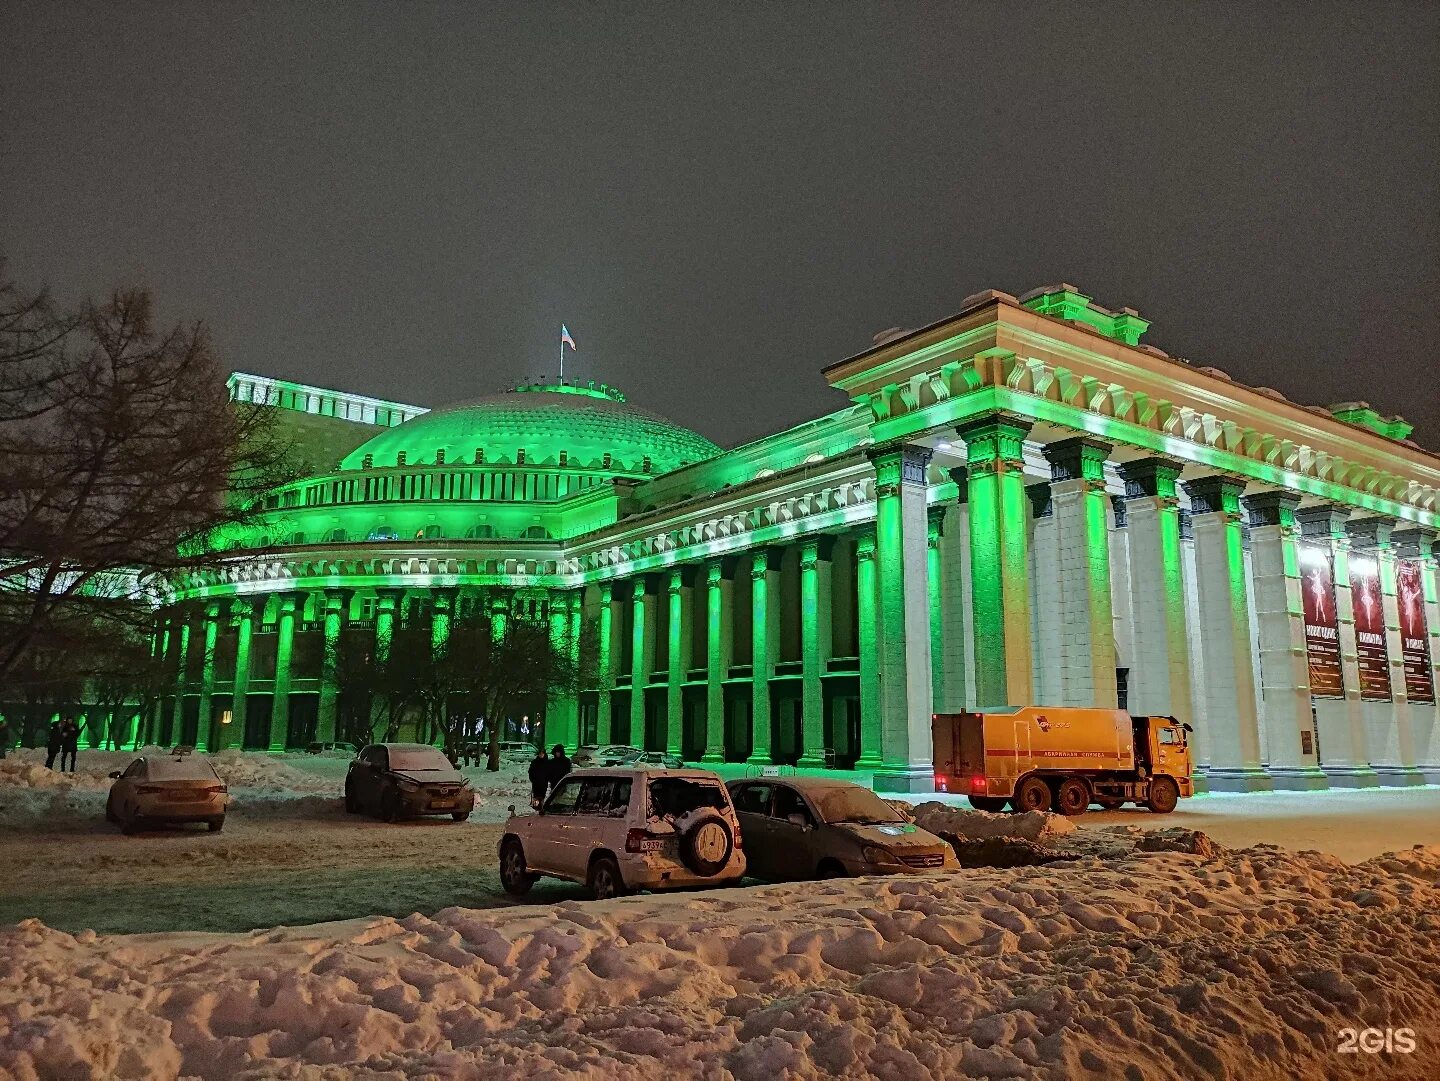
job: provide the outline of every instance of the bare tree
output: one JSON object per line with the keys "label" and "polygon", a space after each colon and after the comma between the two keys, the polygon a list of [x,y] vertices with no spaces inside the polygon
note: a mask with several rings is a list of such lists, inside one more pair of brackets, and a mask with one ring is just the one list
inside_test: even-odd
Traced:
{"label": "bare tree", "polygon": [[212,549],[258,512],[263,494],[288,478],[287,449],[274,438],[273,412],[232,405],[206,331],[199,323],[156,330],[149,293],[139,290],[117,292],[103,305],[88,304],[72,322],[53,313],[43,298],[24,299],[11,287],[0,288],[0,486],[0,680],[7,675],[65,612],[85,608],[100,618],[132,621],[146,606],[125,601],[154,600],[167,580],[212,558]]}

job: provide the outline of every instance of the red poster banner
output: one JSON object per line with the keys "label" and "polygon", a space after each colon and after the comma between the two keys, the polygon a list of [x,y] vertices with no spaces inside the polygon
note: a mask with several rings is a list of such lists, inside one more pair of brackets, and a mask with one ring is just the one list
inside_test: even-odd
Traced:
{"label": "red poster banner", "polygon": [[1417,561],[1400,561],[1397,566],[1397,591],[1404,677],[1407,696],[1411,702],[1432,704],[1436,701],[1431,673],[1421,564]]}
{"label": "red poster banner", "polygon": [[1310,688],[1312,695],[1323,697],[1344,697],[1344,688],[1338,634],[1338,626],[1331,554],[1327,547],[1300,544],[1299,550]]}
{"label": "red poster banner", "polygon": [[1356,644],[1361,698],[1365,700],[1390,700],[1391,692],[1388,656],[1378,562],[1372,557],[1356,556],[1351,558],[1349,568],[1356,636]]}

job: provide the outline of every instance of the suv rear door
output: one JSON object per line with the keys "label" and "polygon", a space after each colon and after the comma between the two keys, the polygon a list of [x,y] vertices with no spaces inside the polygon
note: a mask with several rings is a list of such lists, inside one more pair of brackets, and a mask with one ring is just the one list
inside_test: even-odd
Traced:
{"label": "suv rear door", "polygon": [[619,855],[624,849],[628,812],[634,782],[628,777],[588,777],[579,780],[579,794],[574,811],[559,827],[556,854],[560,870],[568,876],[583,879],[588,876],[590,859],[596,849],[605,848]]}

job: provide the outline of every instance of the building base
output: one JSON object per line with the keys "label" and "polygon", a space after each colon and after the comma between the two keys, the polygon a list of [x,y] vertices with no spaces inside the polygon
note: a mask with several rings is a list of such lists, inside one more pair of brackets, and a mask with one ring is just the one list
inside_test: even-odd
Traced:
{"label": "building base", "polygon": [[1201,795],[1209,792],[1210,788],[1208,779],[1205,773],[1196,771],[1191,777],[1192,785],[1192,790],[1195,795]]}
{"label": "building base", "polygon": [[803,769],[822,770],[826,768],[826,760],[824,756],[808,756],[802,754],[796,762],[796,768]]}
{"label": "building base", "polygon": [[1440,785],[1440,765],[1435,765],[1431,766],[1424,766],[1418,767],[1425,779],[1425,784],[1430,785]]}
{"label": "building base", "polygon": [[908,767],[882,767],[873,770],[872,787],[876,792],[899,793],[931,793],[935,791],[933,767],[912,768]]}
{"label": "building base", "polygon": [[1401,787],[1422,786],[1427,783],[1425,773],[1419,767],[1393,766],[1376,766],[1375,771],[1382,787]]}
{"label": "building base", "polygon": [[1275,786],[1271,775],[1262,769],[1238,768],[1218,768],[1212,766],[1207,772],[1208,790],[1214,792],[1224,792],[1247,793],[1272,791]]}
{"label": "building base", "polygon": [[773,765],[772,754],[768,748],[760,751],[753,752],[745,761],[746,766],[756,766],[761,767]]}
{"label": "building base", "polygon": [[700,757],[700,764],[707,765],[722,764],[727,760],[723,749],[720,750],[708,750]]}
{"label": "building base", "polygon": [[1318,768],[1295,768],[1273,767],[1269,770],[1275,791],[1308,791],[1329,789],[1330,781],[1326,774]]}
{"label": "building base", "polygon": [[1376,771],[1368,766],[1333,766],[1323,768],[1332,788],[1359,789],[1379,787],[1380,782]]}

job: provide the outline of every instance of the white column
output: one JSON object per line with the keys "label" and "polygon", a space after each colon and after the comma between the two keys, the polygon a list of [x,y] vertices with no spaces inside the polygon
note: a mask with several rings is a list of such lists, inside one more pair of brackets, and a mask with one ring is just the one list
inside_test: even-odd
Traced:
{"label": "white column", "polygon": [[[932,584],[932,603],[938,608],[932,657],[935,712],[959,712],[966,709],[966,693],[969,682],[965,668],[968,600],[965,578],[968,568],[968,525],[967,508],[963,502],[949,504],[944,511],[937,543],[940,569],[938,593]],[[965,485],[961,482],[960,489],[963,500]]]}
{"label": "white column", "polygon": [[706,746],[702,761],[706,763],[725,762],[726,710],[724,684],[733,661],[733,585],[734,559],[716,559],[705,567],[707,595],[707,649]]}
{"label": "white column", "polygon": [[1030,613],[1033,645],[1032,658],[1032,703],[1057,706],[1062,703],[1061,678],[1061,621],[1059,540],[1054,518],[1050,483],[1042,482],[1025,486],[1030,512],[1028,527],[1030,536],[1028,566],[1030,585]]}
{"label": "white column", "polygon": [[1418,565],[1423,594],[1424,634],[1420,639],[1427,654],[1428,694],[1422,696],[1412,695],[1410,701],[1411,723],[1415,760],[1427,784],[1440,784],[1440,694],[1435,693],[1440,680],[1440,584],[1437,580],[1437,562],[1435,556],[1435,533],[1431,529],[1410,526],[1391,535],[1398,559],[1413,561]]}
{"label": "white column", "polygon": [[1060,704],[1072,706],[1115,708],[1117,703],[1113,609],[1111,599],[1108,523],[1109,498],[1104,489],[1104,464],[1111,445],[1086,437],[1075,437],[1048,444],[1043,451],[1052,468],[1051,499],[1057,537],[1059,563],[1057,580],[1060,618]]}
{"label": "white column", "polygon": [[[1136,651],[1128,510],[1124,496],[1110,496],[1110,584],[1117,684],[1119,670],[1124,669],[1132,681],[1136,673]],[[1127,698],[1127,706],[1134,700]]]}
{"label": "white column", "polygon": [[1243,502],[1250,518],[1250,542],[1261,692],[1265,708],[1265,757],[1276,789],[1322,789],[1329,783],[1319,766],[1310,693],[1301,574],[1296,543],[1299,534],[1294,515],[1301,499],[1297,493],[1275,491],[1244,497]]}
{"label": "white column", "polygon": [[927,466],[930,455],[928,448],[906,445],[872,453],[877,483],[876,555],[878,572],[879,694],[883,762],[872,778],[877,790],[923,793],[934,790],[931,735],[930,619],[928,588]]}
{"label": "white column", "polygon": [[1360,788],[1377,786],[1378,778],[1371,766],[1360,693],[1352,594],[1349,575],[1349,542],[1344,525],[1349,516],[1349,509],[1326,504],[1302,508],[1295,513],[1300,524],[1302,544],[1329,552],[1331,563],[1344,693],[1343,698],[1314,698],[1320,765],[1334,787]]}
{"label": "white column", "polygon": [[1201,638],[1193,523],[1189,510],[1182,507],[1179,512],[1182,565],[1191,680],[1191,713],[1194,730],[1191,743],[1196,772],[1197,791],[1208,791],[1208,771],[1210,763],[1210,732],[1205,720],[1205,704],[1206,682]]}
{"label": "white column", "polygon": [[1127,707],[1132,714],[1144,716],[1169,716],[1193,724],[1190,659],[1179,512],[1176,485],[1181,466],[1164,459],[1151,458],[1130,462],[1120,469],[1126,484],[1125,509],[1130,593],[1128,599],[1133,635]]}
{"label": "white column", "polygon": [[691,664],[693,649],[693,595],[691,569],[676,567],[670,571],[667,583],[668,621],[667,686],[667,752],[677,756],[681,755],[684,733],[684,686]]}
{"label": "white column", "polygon": [[856,606],[861,744],[856,764],[857,770],[878,770],[882,764],[882,744],[878,618],[878,595],[876,557],[876,534],[873,526],[863,528],[856,533],[855,559]]}
{"label": "white column", "polygon": [[826,766],[826,746],[824,734],[824,677],[832,652],[831,556],[834,543],[833,536],[809,537],[802,543],[800,555],[800,578],[802,681],[802,752],[797,764],[802,767],[819,768]]}
{"label": "white column", "polygon": [[1397,591],[1396,556],[1391,540],[1394,523],[1391,519],[1371,517],[1346,523],[1352,546],[1352,560],[1367,559],[1374,561],[1381,593],[1380,598],[1390,694],[1390,701],[1362,699],[1362,712],[1365,722],[1370,760],[1382,786],[1420,785],[1425,783],[1423,772],[1418,769],[1409,698],[1405,680]]}
{"label": "white column", "polygon": [[1260,791],[1272,788],[1269,776],[1262,770],[1250,641],[1250,629],[1238,501],[1244,483],[1218,475],[1186,483],[1184,488],[1191,501],[1192,525],[1194,535],[1200,641],[1206,672],[1201,718],[1209,729],[1211,764],[1207,780],[1212,791]]}
{"label": "white column", "polygon": [[648,743],[646,688],[650,681],[655,662],[656,646],[656,614],[657,602],[654,577],[650,575],[638,575],[632,581],[632,657],[629,744],[644,749]]}

